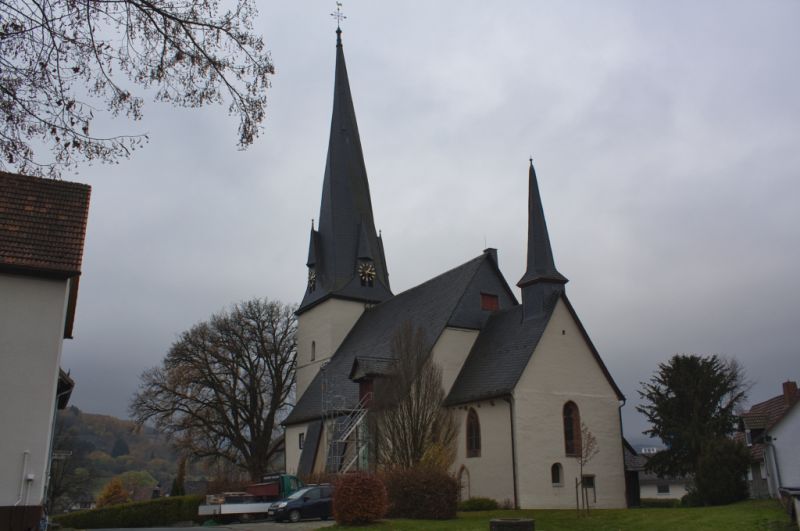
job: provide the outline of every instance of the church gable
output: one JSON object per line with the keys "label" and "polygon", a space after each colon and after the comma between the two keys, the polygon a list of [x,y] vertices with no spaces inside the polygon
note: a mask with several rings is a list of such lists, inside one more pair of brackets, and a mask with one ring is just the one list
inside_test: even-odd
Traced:
{"label": "church gable", "polygon": [[505,310],[518,304],[516,298],[498,268],[496,250],[488,249],[484,251],[488,259],[483,261],[471,282],[464,292],[448,324],[449,327],[472,329],[477,330],[482,329],[493,312]]}

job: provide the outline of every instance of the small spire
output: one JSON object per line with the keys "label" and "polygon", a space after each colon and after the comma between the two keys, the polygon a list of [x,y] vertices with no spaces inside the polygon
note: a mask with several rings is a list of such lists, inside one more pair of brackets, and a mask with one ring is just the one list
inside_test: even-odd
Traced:
{"label": "small spire", "polygon": [[315,227],[314,224],[314,218],[312,218],[311,221],[311,230],[313,231]]}

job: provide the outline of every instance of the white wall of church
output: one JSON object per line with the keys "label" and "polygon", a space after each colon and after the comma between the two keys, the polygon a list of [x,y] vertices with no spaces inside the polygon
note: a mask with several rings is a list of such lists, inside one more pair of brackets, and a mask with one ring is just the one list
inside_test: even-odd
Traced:
{"label": "white wall of church", "polygon": [[49,456],[66,311],[68,281],[0,274],[0,358],[2,365],[0,372],[0,388],[8,399],[0,401],[0,424],[2,431],[0,438],[0,507],[18,505],[41,505],[44,493]]}
{"label": "white wall of church", "polygon": [[442,370],[442,383],[446,396],[450,389],[456,378],[479,333],[477,330],[472,330],[446,327],[443,332],[432,349],[432,359]]}
{"label": "white wall of church", "polygon": [[[595,475],[597,508],[626,507],[623,457],[618,397],[607,380],[564,302],[560,299],[531,359],[514,391],[515,425],[518,461],[518,479],[520,505],[524,508],[569,508],[575,505],[575,479],[580,475],[577,460],[565,454],[562,408],[566,402],[572,401],[578,406],[580,419],[596,437],[599,453],[584,467],[584,474]],[[564,476],[561,487],[552,485],[551,466],[559,462],[563,468]]]}
{"label": "white wall of church", "polygon": [[[487,497],[502,503],[506,500],[513,503],[514,497],[512,449],[511,444],[510,414],[508,401],[498,399],[459,406],[454,410],[459,424],[456,459],[452,471],[458,477],[465,477],[462,467],[466,469],[469,479],[469,486],[462,481],[462,498],[475,497]],[[481,439],[481,452],[479,457],[467,457],[466,424],[467,415],[470,408],[475,409],[479,420]]]}
{"label": "white wall of church", "polygon": [[319,370],[322,363],[333,355],[353,326],[362,314],[365,307],[365,303],[338,299],[329,299],[298,316],[297,348],[296,391],[298,399],[303,394]]}
{"label": "white wall of church", "polygon": [[285,440],[286,474],[296,475],[302,450],[299,446],[299,438],[302,433],[304,438],[308,428],[308,424],[299,424],[297,425],[287,426],[285,432]]}

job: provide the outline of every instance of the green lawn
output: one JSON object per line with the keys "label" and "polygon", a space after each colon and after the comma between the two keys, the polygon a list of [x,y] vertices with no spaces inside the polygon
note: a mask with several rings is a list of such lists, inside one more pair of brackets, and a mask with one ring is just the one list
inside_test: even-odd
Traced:
{"label": "green lawn", "polygon": [[[778,503],[772,500],[759,500],[743,502],[727,506],[702,508],[594,510],[588,517],[577,518],[575,511],[556,510],[497,511],[460,513],[456,520],[443,521],[421,520],[388,520],[374,525],[357,528],[362,529],[454,531],[480,530],[485,531],[489,530],[489,520],[493,518],[534,518],[536,531],[688,531],[698,530],[753,531],[761,530],[778,531],[797,530]],[[340,526],[325,529],[354,529]]]}

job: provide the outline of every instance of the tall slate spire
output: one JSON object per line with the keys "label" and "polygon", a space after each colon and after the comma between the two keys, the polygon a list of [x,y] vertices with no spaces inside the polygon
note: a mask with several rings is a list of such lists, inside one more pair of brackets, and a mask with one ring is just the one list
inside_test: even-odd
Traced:
{"label": "tall slate spire", "polygon": [[528,239],[527,260],[527,268],[526,272],[517,284],[522,290],[523,311],[526,317],[534,315],[543,310],[552,299],[552,294],[564,292],[564,285],[568,280],[556,269],[546,223],[535,170],[531,158],[529,170]]}
{"label": "tall slate spire", "polygon": [[383,244],[375,229],[367,176],[347,72],[341,38],[341,30],[337,27],[336,58],[333,109],[327,157],[324,178],[318,230],[312,229],[309,251],[309,282],[298,314],[330,297],[335,297],[368,302],[380,302],[392,296],[383,250]]}

